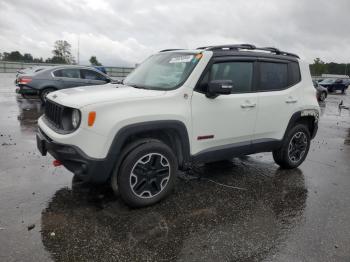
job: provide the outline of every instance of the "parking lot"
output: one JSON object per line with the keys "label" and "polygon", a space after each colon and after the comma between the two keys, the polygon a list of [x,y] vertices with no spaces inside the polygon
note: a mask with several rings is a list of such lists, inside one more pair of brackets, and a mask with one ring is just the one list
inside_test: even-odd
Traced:
{"label": "parking lot", "polygon": [[307,160],[296,170],[280,170],[274,162],[270,153],[264,153],[215,164],[199,166],[190,173],[180,174],[174,193],[165,200],[151,207],[140,209],[130,209],[106,187],[93,187],[72,183],[73,175],[62,167],[52,167],[52,157],[42,157],[37,150],[35,141],[36,121],[42,113],[42,106],[37,99],[24,99],[15,95],[14,75],[0,73],[0,261],[113,261],[333,261],[350,261],[350,115],[348,110],[338,111],[338,104],[342,99],[345,105],[350,105],[349,95],[331,94],[321,106],[322,111],[318,133],[312,143]]}

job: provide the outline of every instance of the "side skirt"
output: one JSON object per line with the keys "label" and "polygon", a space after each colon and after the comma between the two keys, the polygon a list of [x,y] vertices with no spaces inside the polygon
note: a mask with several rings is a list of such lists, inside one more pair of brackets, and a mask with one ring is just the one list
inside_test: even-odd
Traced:
{"label": "side skirt", "polygon": [[244,142],[241,142],[228,145],[220,146],[204,150],[192,156],[192,162],[211,162],[230,159],[234,157],[237,157],[252,154],[263,152],[270,152],[280,147],[282,143],[282,140],[268,139],[260,139],[256,140]]}

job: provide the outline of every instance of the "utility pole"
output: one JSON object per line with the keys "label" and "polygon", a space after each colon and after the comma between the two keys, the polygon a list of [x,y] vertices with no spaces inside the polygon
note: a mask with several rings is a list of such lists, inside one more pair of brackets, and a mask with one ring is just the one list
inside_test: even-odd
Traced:
{"label": "utility pole", "polygon": [[347,75],[347,66],[348,64],[346,62],[345,67],[345,73],[343,74]]}
{"label": "utility pole", "polygon": [[79,66],[80,62],[80,52],[79,54],[80,50],[80,35],[78,35],[78,41],[77,56],[77,63]]}

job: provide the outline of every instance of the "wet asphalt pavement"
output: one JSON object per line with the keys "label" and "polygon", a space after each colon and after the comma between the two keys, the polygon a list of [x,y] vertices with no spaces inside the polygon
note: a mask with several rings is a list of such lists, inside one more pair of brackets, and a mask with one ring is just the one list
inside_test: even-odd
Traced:
{"label": "wet asphalt pavement", "polygon": [[36,121],[42,112],[41,104],[35,99],[21,99],[14,94],[13,75],[0,74],[0,261],[201,261],[350,261],[350,113],[346,110],[339,112],[337,105],[343,99],[345,104],[350,105],[350,97],[339,94],[330,95],[322,106],[322,114],[318,134],[313,142],[307,159],[297,170],[281,170],[274,163],[270,152],[199,167],[178,179],[175,191],[169,198],[154,206],[137,210],[130,209],[106,187],[91,187],[74,182],[70,173],[62,167],[52,167],[52,157],[41,157],[36,148],[35,137]]}

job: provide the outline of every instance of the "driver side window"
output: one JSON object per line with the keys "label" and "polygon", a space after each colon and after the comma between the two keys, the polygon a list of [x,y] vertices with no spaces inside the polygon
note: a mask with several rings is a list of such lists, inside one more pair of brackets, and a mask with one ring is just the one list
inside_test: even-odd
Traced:
{"label": "driver side window", "polygon": [[81,69],[81,74],[83,79],[92,80],[100,80],[104,81],[107,79],[104,76],[94,71],[86,69]]}
{"label": "driver side window", "polygon": [[252,91],[253,67],[253,62],[244,62],[238,61],[236,62],[222,62],[213,64],[210,69],[203,78],[200,83],[198,88],[200,92],[207,92],[207,87],[209,82],[215,80],[231,80],[233,84],[233,88],[232,93],[246,93]]}

